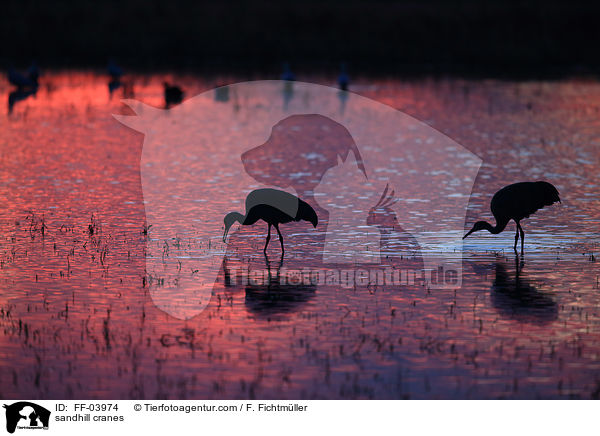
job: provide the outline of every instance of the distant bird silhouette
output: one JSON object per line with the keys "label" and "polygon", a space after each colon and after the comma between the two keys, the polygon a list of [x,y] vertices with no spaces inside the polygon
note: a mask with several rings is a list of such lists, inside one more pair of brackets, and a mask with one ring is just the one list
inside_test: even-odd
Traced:
{"label": "distant bird silhouette", "polygon": [[284,249],[283,238],[279,229],[279,224],[302,220],[310,222],[316,228],[318,221],[317,215],[313,208],[307,203],[295,196],[287,192],[268,188],[253,190],[246,198],[246,215],[236,212],[230,212],[224,218],[225,231],[223,237],[223,242],[225,242],[230,228],[236,221],[243,225],[251,225],[262,219],[268,224],[268,233],[263,251],[266,253],[267,248],[271,235],[271,226],[275,227],[279,236],[283,257]]}
{"label": "distant bird silhouette", "polygon": [[110,80],[108,84],[109,94],[112,98],[112,94],[124,84],[120,81],[123,75],[123,69],[115,63],[115,61],[111,59],[108,63],[107,68],[107,72],[110,77]]}
{"label": "distant bird silhouette", "polygon": [[120,81],[120,80],[123,75],[123,69],[118,65],[117,65],[115,61],[111,59],[108,63],[107,67],[107,71],[112,80],[116,81]]}
{"label": "distant bird silhouette", "polygon": [[8,71],[8,79],[11,84],[17,88],[10,92],[8,98],[8,113],[11,114],[16,103],[26,99],[30,96],[35,96],[39,87],[39,70],[36,63],[34,61],[27,71],[26,76],[18,72],[11,67]]}
{"label": "distant bird silhouette", "polygon": [[338,76],[338,80],[337,78],[339,88],[343,91],[347,91],[349,86],[349,76],[346,69],[346,65],[342,62],[340,69],[340,73]]}
{"label": "distant bird silhouette", "polygon": [[29,89],[37,89],[39,84],[39,70],[36,64],[32,63],[28,70],[27,75],[24,75],[15,70],[11,67],[8,71],[8,79],[11,84],[15,86],[20,90]]}
{"label": "distant bird silhouette", "polygon": [[184,93],[181,88],[175,85],[172,85],[167,82],[163,82],[164,90],[165,108],[169,108],[172,105],[181,103],[184,97]]}
{"label": "distant bird silhouette", "polygon": [[281,75],[281,80],[288,81],[295,81],[296,79],[295,75],[291,69],[290,65],[287,62],[283,64],[283,71]]}
{"label": "distant bird silhouette", "polygon": [[38,86],[40,73],[39,68],[34,60],[30,66],[27,73],[28,75],[29,80],[35,84],[35,86]]}
{"label": "distant bird silhouette", "polygon": [[553,185],[544,181],[536,182],[522,182],[509,185],[499,190],[493,197],[491,203],[491,210],[496,220],[496,225],[495,227],[485,221],[479,221],[475,223],[473,227],[463,238],[464,239],[472,233],[481,230],[486,230],[493,234],[497,234],[503,231],[510,220],[514,220],[517,226],[515,237],[514,251],[517,253],[517,244],[519,237],[519,231],[521,238],[521,255],[524,251],[524,232],[520,224],[521,219],[527,218],[541,208],[560,202],[559,193]]}

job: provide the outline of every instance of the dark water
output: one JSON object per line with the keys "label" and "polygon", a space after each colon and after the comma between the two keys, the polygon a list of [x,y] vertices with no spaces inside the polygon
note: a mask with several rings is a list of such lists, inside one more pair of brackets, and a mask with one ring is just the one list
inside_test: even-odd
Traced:
{"label": "dark water", "polygon": [[[119,124],[110,114],[129,112],[120,103],[123,87],[109,95],[106,78],[90,72],[46,74],[36,95],[20,101],[0,117],[0,197],[4,206],[0,214],[0,396],[4,398],[535,398],[596,398],[600,393],[599,233],[598,160],[600,85],[593,82],[410,81],[357,80],[350,90],[402,110],[446,134],[483,159],[470,202],[466,227],[482,217],[490,220],[489,199],[498,188],[515,181],[545,179],[558,186],[563,204],[543,209],[524,223],[527,256],[520,262],[512,255],[513,226],[498,236],[475,234],[464,242],[462,288],[435,291],[423,286],[381,286],[281,285],[277,278],[282,270],[309,267],[313,260],[302,251],[308,227],[304,222],[283,227],[289,256],[280,265],[276,238],[269,259],[261,251],[265,230],[262,226],[240,229],[235,235],[206,311],[187,321],[178,320],[156,308],[149,294],[144,251],[157,242],[144,233],[145,215],[139,166],[144,136]],[[153,106],[162,106],[162,76],[135,77],[130,95]],[[192,77],[172,77],[191,95],[235,79],[205,80]],[[272,282],[242,285],[235,274],[249,267],[268,272]],[[419,256],[388,260],[419,267]],[[9,84],[0,82],[0,90],[8,102]],[[327,79],[317,77],[308,80],[329,85]]]}

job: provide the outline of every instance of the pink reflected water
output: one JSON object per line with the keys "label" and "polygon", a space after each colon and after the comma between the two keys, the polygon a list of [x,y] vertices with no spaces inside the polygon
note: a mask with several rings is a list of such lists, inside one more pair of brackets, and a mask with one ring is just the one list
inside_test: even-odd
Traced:
{"label": "pink reflected water", "polygon": [[[562,205],[546,208],[522,224],[527,235],[524,263],[517,263],[512,252],[513,224],[500,236],[477,234],[464,241],[462,288],[454,290],[430,290],[422,286],[287,286],[242,285],[235,275],[247,268],[267,271],[275,278],[280,271],[314,265],[308,247],[323,235],[311,236],[307,222],[282,226],[289,255],[281,265],[276,237],[268,260],[261,253],[266,227],[261,224],[235,232],[208,309],[188,321],[177,320],[153,306],[145,269],[145,252],[152,236],[144,234],[145,216],[139,166],[144,136],[118,123],[110,114],[131,112],[120,103],[123,87],[109,94],[107,77],[82,72],[45,74],[37,93],[0,112],[0,201],[0,385],[2,398],[275,398],[597,398],[600,393],[599,228],[599,134],[600,86],[594,82],[514,82],[439,80],[403,81],[357,79],[350,90],[394,107],[435,127],[484,160],[472,193],[466,227],[479,219],[492,219],[488,201],[498,188],[516,181],[546,179],[560,190]],[[153,106],[162,106],[162,75],[132,77],[133,97]],[[236,79],[210,80],[189,76],[168,76],[191,96]],[[417,255],[388,259],[388,263],[418,268],[421,261]],[[9,85],[1,81],[0,92],[8,103]],[[334,81],[317,77],[304,80],[327,84]]]}

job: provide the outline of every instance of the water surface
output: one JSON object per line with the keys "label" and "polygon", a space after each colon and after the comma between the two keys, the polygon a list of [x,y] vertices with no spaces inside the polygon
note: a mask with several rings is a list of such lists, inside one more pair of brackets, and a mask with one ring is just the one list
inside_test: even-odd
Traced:
{"label": "water surface", "polygon": [[[563,204],[543,209],[522,224],[526,233],[526,256],[517,262],[512,251],[513,223],[500,235],[474,234],[464,243],[462,288],[436,291],[417,284],[405,286],[282,286],[276,278],[283,271],[322,265],[310,255],[310,244],[318,244],[306,222],[281,227],[286,238],[286,259],[280,264],[276,238],[267,260],[261,252],[267,226],[244,227],[235,233],[208,308],[190,321],[177,320],[155,307],[149,295],[144,252],[153,241],[144,231],[145,215],[139,169],[143,136],[114,121],[113,113],[130,113],[119,101],[125,89],[109,94],[107,78],[91,72],[46,73],[37,94],[18,102],[0,116],[0,198],[4,206],[0,212],[0,395],[4,398],[277,398],[596,398],[600,393],[599,233],[598,172],[600,85],[588,81],[534,82],[462,81],[458,79],[406,81],[357,79],[351,90],[406,112],[454,139],[484,160],[471,195],[465,228],[480,218],[492,220],[488,203],[495,190],[514,181],[546,179],[559,189]],[[134,76],[126,94],[156,107],[162,106],[162,75]],[[169,76],[191,96],[237,78],[204,79],[191,76]],[[237,275],[248,268],[268,272],[274,281],[255,285],[242,283]],[[386,260],[389,265],[419,268],[418,253]],[[10,87],[3,80],[0,89],[7,103]],[[315,76],[304,80],[327,84],[334,81]]]}

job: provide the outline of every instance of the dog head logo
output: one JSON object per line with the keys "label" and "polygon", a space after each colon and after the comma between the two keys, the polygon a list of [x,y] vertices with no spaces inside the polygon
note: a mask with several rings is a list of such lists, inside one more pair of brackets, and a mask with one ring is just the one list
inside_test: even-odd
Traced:
{"label": "dog head logo", "polygon": [[6,428],[9,433],[14,433],[17,428],[22,429],[48,429],[50,416],[51,412],[43,407],[31,402],[17,402],[10,405],[4,405],[6,417]]}
{"label": "dog head logo", "polygon": [[[227,247],[223,239],[224,217],[232,211],[242,211],[248,194],[261,188],[273,188],[294,194],[316,209],[320,226],[314,231],[327,232],[319,250],[323,264],[381,263],[382,235],[401,234],[410,250],[419,251],[424,271],[436,272],[427,282],[432,287],[455,288],[460,286],[462,267],[462,236],[469,197],[481,161],[458,143],[427,125],[391,107],[354,94],[345,93],[341,110],[339,89],[309,83],[278,81],[259,81],[228,85],[226,93],[221,89],[200,94],[169,110],[161,110],[130,99],[123,101],[135,112],[136,116],[116,115],[118,121],[145,134],[140,166],[147,225],[151,227],[146,253],[146,270],[151,297],[159,308],[177,318],[188,319],[198,314],[208,305]],[[453,272],[440,281],[441,270]]]}

